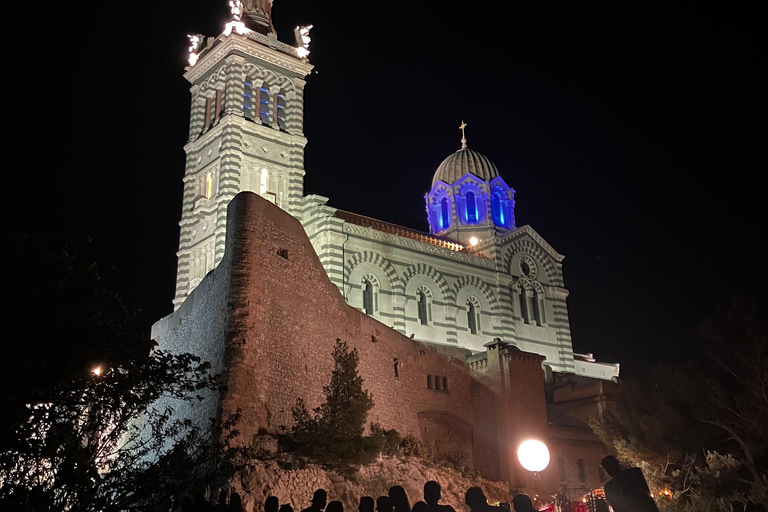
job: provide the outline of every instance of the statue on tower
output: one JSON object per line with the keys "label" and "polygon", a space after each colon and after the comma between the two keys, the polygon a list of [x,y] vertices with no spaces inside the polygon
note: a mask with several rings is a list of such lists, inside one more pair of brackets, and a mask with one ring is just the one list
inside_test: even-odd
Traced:
{"label": "statue on tower", "polygon": [[271,15],[272,5],[274,0],[244,0],[245,15],[256,25],[251,24],[250,28],[266,35],[277,35],[271,20]]}

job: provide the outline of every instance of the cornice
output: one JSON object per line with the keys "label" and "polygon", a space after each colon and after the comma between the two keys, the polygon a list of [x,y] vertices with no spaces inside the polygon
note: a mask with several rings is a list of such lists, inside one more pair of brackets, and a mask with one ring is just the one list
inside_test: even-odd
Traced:
{"label": "cornice", "polygon": [[223,40],[219,45],[202,54],[195,66],[188,67],[183,76],[190,82],[194,83],[230,53],[239,52],[286,69],[302,77],[308,75],[314,67],[307,61],[301,60],[296,56],[287,55],[284,51],[291,51],[295,54],[296,49],[275,39],[255,33],[250,33],[246,36],[233,33],[228,36],[220,35],[217,39]]}
{"label": "cornice", "polygon": [[377,241],[390,243],[402,247],[414,250],[468,263],[491,270],[495,270],[495,260],[491,260],[471,255],[464,252],[455,251],[409,238],[399,236],[394,234],[386,233],[373,229],[345,222],[343,226],[344,233],[350,233]]}

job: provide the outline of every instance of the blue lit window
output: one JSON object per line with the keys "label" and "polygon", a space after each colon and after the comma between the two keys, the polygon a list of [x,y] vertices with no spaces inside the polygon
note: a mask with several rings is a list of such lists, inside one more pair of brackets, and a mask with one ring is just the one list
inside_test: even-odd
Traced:
{"label": "blue lit window", "polygon": [[254,108],[252,82],[251,84],[251,79],[247,77],[244,83],[243,116],[247,119],[254,120],[254,116],[253,112]]}
{"label": "blue lit window", "polygon": [[502,198],[502,192],[496,188],[493,193],[491,197],[491,211],[493,220],[495,225],[501,227],[507,227],[506,217],[504,210],[504,202]]}
{"label": "blue lit window", "polygon": [[465,205],[466,219],[468,223],[476,223],[478,219],[477,218],[477,207],[474,194],[472,191],[468,191],[465,195],[466,207]]}
{"label": "blue lit window", "polygon": [[262,123],[267,124],[271,124],[270,109],[270,98],[268,89],[264,87],[261,87],[259,93],[259,116]]}
{"label": "blue lit window", "polygon": [[450,227],[451,223],[450,205],[447,197],[444,197],[441,202],[440,228],[444,230]]}
{"label": "blue lit window", "polygon": [[286,100],[284,96],[284,92],[282,90],[277,94],[275,96],[276,112],[278,125],[281,130],[287,131],[287,123],[286,119],[287,115],[286,108]]}

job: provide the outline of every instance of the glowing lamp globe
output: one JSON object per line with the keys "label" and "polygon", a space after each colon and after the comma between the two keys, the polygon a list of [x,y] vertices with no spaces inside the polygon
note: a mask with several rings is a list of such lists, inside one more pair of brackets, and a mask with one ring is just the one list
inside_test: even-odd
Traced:
{"label": "glowing lamp globe", "polygon": [[550,459],[550,455],[548,449],[545,444],[540,441],[534,440],[529,440],[522,443],[518,449],[518,458],[522,466],[527,470],[533,472],[538,472],[542,471],[548,466]]}

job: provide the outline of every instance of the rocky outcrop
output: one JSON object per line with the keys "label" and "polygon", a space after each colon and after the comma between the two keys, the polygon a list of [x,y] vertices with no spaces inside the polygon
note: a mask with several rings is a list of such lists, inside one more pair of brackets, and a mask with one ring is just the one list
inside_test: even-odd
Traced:
{"label": "rocky outcrop", "polygon": [[277,461],[254,461],[238,473],[232,484],[234,489],[242,495],[246,512],[263,512],[265,499],[270,496],[277,496],[280,504],[289,503],[297,512],[307,507],[315,489],[322,488],[328,492],[328,501],[338,500],[343,502],[345,511],[350,512],[356,511],[361,496],[377,497],[386,494],[390,486],[399,485],[404,486],[412,505],[423,498],[423,485],[430,480],[438,481],[442,487],[442,503],[450,505],[458,512],[469,510],[464,504],[464,493],[471,486],[478,485],[483,488],[490,503],[507,502],[511,499],[505,482],[493,482],[478,478],[466,478],[453,469],[437,466],[428,466],[414,459],[402,459],[391,457],[382,457],[375,463],[361,467],[350,479],[316,466],[309,466],[303,469],[283,469]]}

